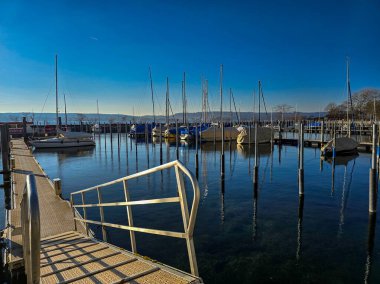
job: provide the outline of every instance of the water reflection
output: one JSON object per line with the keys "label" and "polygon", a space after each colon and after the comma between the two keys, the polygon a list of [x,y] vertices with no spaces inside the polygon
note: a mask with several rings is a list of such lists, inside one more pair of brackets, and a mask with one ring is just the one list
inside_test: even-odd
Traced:
{"label": "water reflection", "polygon": [[376,213],[370,213],[369,217],[368,230],[368,238],[367,251],[367,255],[365,267],[364,282],[365,284],[369,283],[368,281],[371,274],[373,258],[373,253],[375,242],[376,221]]}
{"label": "water reflection", "polygon": [[[198,212],[195,236],[198,262],[204,264],[200,269],[201,276],[209,283],[231,283],[231,268],[236,269],[236,283],[264,282],[271,277],[275,277],[273,283],[292,282],[305,283],[312,278],[315,283],[339,282],[348,283],[367,282],[376,283],[379,264],[374,246],[376,221],[372,218],[368,225],[368,235],[362,232],[367,230],[367,223],[357,222],[368,215],[368,190],[358,190],[366,186],[370,156],[364,154],[320,160],[318,150],[305,148],[305,157],[308,179],[304,181],[308,188],[305,197],[297,197],[295,189],[297,185],[297,152],[295,147],[284,145],[272,146],[268,144],[258,146],[260,164],[259,183],[253,183],[252,178],[254,154],[254,146],[225,143],[225,179],[220,174],[220,163],[221,143],[210,143],[199,144],[199,183],[201,191],[201,202]],[[119,145],[115,140],[113,150],[117,151],[121,171],[130,174],[135,171],[159,165],[162,157],[164,162],[175,159],[177,150],[181,161],[192,171],[196,170],[196,148],[194,143],[179,142],[163,140],[151,144],[143,139],[143,145],[138,141],[122,137]],[[65,180],[65,188],[80,189],[121,176],[118,172],[110,167],[110,135],[101,135],[101,146],[79,155],[93,155],[93,159],[69,159],[60,167]],[[168,184],[169,179],[175,180],[174,174],[161,173],[133,183],[130,188],[140,194],[151,194],[153,199],[173,189],[173,184]],[[177,252],[177,247],[170,247],[145,254],[174,266],[181,265],[187,255],[181,255],[179,259],[171,257]],[[41,163],[49,175],[56,176],[56,156],[41,155]],[[91,169],[97,176],[93,179],[78,179],[78,171],[73,171],[74,166],[83,168],[83,175],[88,173],[81,163],[92,163]],[[143,221],[149,220],[156,224],[150,216],[159,216],[157,223],[167,220],[164,215],[155,215],[149,208],[141,214]],[[303,270],[308,278],[295,279],[295,265]],[[109,238],[123,246],[123,236],[110,233]],[[141,244],[141,248],[161,246],[160,240]],[[330,185],[336,196],[326,198],[326,192],[320,188],[330,190]],[[348,203],[355,198],[355,203],[350,203],[348,212]],[[173,212],[163,210],[167,215]],[[286,159],[282,156],[285,151]],[[332,171],[327,170],[331,165]]]}

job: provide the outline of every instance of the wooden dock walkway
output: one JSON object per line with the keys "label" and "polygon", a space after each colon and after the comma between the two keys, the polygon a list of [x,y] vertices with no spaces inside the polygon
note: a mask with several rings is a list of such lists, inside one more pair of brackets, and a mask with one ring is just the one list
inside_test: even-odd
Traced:
{"label": "wooden dock walkway", "polygon": [[31,153],[22,139],[12,139],[11,144],[11,154],[15,160],[15,167],[12,171],[12,190],[13,204],[12,209],[7,212],[7,221],[9,225],[6,231],[7,249],[6,262],[10,271],[15,271],[24,267],[23,253],[23,246],[21,222],[21,203],[27,174],[34,174],[39,201],[41,233],[40,268],[41,283],[179,283],[202,283],[201,278],[165,265],[147,260],[133,253],[86,235],[82,222],[75,227],[72,209],[70,203],[56,195],[53,184]]}

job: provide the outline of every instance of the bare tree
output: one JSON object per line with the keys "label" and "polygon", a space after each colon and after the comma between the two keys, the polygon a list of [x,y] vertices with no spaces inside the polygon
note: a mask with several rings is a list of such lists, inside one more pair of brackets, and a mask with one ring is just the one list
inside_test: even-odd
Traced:
{"label": "bare tree", "polygon": [[281,113],[281,121],[284,121],[284,114],[288,112],[292,109],[293,109],[293,107],[287,104],[280,104],[276,106],[275,106],[274,110]]}

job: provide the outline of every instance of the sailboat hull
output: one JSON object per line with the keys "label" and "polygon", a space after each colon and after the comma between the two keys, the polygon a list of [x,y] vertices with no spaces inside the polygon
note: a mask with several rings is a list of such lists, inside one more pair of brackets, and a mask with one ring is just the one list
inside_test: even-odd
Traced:
{"label": "sailboat hull", "polygon": [[95,142],[94,141],[90,139],[86,140],[80,140],[55,138],[51,138],[51,139],[38,140],[30,141],[31,145],[37,149],[44,148],[61,148],[78,147],[91,146],[95,146]]}

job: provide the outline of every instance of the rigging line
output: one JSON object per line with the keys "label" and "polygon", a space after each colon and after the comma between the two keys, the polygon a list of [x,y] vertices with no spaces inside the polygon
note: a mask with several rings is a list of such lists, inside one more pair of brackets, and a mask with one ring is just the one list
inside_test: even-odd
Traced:
{"label": "rigging line", "polygon": [[238,124],[240,124],[240,121],[236,107],[234,96],[232,91],[231,91],[233,102],[235,110],[235,113],[237,117]]}
{"label": "rigging line", "polygon": [[261,95],[263,102],[266,114],[266,115],[268,119],[268,114],[265,101],[262,89],[262,85],[261,87]]}

